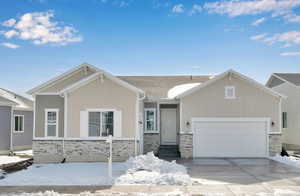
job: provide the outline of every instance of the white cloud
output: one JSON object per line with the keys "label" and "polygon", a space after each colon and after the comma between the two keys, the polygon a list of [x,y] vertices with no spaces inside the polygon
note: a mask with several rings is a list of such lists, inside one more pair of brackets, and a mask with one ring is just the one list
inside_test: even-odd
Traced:
{"label": "white cloud", "polygon": [[267,33],[263,33],[261,34],[255,35],[249,38],[252,40],[260,40],[264,38],[265,36],[266,38]]}
{"label": "white cloud", "polygon": [[14,36],[17,36],[18,34],[18,32],[14,30],[9,30],[11,31],[4,32],[3,35],[7,38],[9,39],[10,38]]}
{"label": "white cloud", "polygon": [[202,12],[202,8],[201,5],[194,4],[190,12],[189,11],[189,15],[192,15]]}
{"label": "white cloud", "polygon": [[234,17],[242,15],[250,15],[259,14],[267,12],[271,12],[276,15],[277,14],[281,14],[286,13],[294,8],[298,7],[300,4],[300,0],[249,0],[245,1],[235,0],[230,0],[228,1],[219,1],[210,3],[206,3],[205,2],[204,7],[209,13],[226,14],[230,16],[230,17]]}
{"label": "white cloud", "polygon": [[3,33],[6,38],[10,38],[15,37],[24,40],[30,40],[37,45],[46,44],[65,45],[72,42],[79,42],[82,40],[82,36],[77,35],[77,31],[71,26],[67,26],[59,25],[59,23],[51,21],[54,16],[54,12],[50,11],[45,12],[39,12],[27,13],[21,16],[18,20],[10,19],[10,21],[15,20],[14,24],[11,22],[12,25],[10,30]]}
{"label": "white cloud", "polygon": [[266,19],[267,18],[263,17],[261,18],[260,18],[254,21],[251,25],[253,26],[257,26],[266,21]]}
{"label": "white cloud", "polygon": [[300,55],[300,52],[285,52],[280,54],[282,56],[296,56]]}
{"label": "white cloud", "polygon": [[285,15],[284,18],[286,22],[291,23],[300,23],[300,16],[293,13],[289,13]]}
{"label": "white cloud", "polygon": [[14,19],[10,19],[5,21],[1,24],[4,26],[8,27],[12,27],[16,22],[16,20]]}
{"label": "white cloud", "polygon": [[2,42],[4,43],[0,43],[0,45],[8,48],[15,49],[21,47],[18,45],[6,42]]}
{"label": "white cloud", "polygon": [[259,37],[256,38],[258,39],[255,39],[255,36],[252,37],[252,40],[259,40],[260,41],[267,44],[271,45],[277,43],[282,43],[285,48],[295,45],[299,45],[300,43],[300,31],[288,31],[290,32],[278,33],[268,37],[266,37],[266,35]]}
{"label": "white cloud", "polygon": [[176,4],[178,5],[174,5],[173,9],[172,7],[172,12],[175,13],[184,13],[184,5],[182,4]]}

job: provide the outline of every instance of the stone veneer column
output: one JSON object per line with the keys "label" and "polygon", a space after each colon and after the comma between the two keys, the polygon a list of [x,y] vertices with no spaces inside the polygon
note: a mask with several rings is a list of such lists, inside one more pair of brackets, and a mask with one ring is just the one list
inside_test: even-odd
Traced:
{"label": "stone veneer column", "polygon": [[193,134],[191,133],[180,133],[179,146],[179,150],[182,158],[193,158]]}
{"label": "stone veneer column", "polygon": [[144,133],[144,145],[143,143],[144,148],[144,152],[143,152],[144,154],[150,152],[152,152],[152,150],[154,154],[157,154],[159,149],[160,143],[160,134],[158,133]]}
{"label": "stone veneer column", "polygon": [[282,149],[282,134],[273,133],[269,133],[269,156],[275,156],[276,154],[280,154],[280,153]]}

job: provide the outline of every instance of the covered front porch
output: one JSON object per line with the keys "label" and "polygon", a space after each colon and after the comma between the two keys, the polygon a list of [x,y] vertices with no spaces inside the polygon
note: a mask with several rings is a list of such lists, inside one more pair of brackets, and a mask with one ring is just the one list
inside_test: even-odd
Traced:
{"label": "covered front porch", "polygon": [[180,157],[179,150],[179,143],[180,121],[180,104],[178,100],[159,100],[155,101],[147,100],[144,103],[144,121],[143,125],[144,135],[143,152],[145,153],[153,151],[156,156],[163,157]]}

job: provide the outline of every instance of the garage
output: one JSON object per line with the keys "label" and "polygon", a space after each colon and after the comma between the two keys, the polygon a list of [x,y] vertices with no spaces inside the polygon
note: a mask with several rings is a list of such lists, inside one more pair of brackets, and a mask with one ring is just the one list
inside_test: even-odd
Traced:
{"label": "garage", "polygon": [[268,154],[268,133],[270,122],[270,118],[192,118],[193,144],[193,157],[266,157]]}

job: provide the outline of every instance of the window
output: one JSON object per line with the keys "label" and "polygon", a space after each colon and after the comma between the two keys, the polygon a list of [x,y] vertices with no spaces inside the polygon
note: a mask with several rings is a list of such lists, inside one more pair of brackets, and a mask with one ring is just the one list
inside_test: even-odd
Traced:
{"label": "window", "polygon": [[46,131],[45,135],[48,137],[57,137],[58,135],[58,114],[59,110],[57,109],[45,109],[45,131]]}
{"label": "window", "polygon": [[145,130],[146,132],[157,131],[156,128],[156,109],[154,108],[149,108],[145,109]]}
{"label": "window", "polygon": [[236,98],[235,95],[235,87],[233,86],[226,86],[225,89],[225,99],[235,99]]}
{"label": "window", "polygon": [[24,116],[22,115],[14,115],[14,131],[17,132],[23,132],[24,130]]}
{"label": "window", "polygon": [[109,135],[112,135],[113,137],[114,129],[114,112],[112,111],[94,111],[88,113],[88,136],[91,137],[105,137]]}
{"label": "window", "polygon": [[287,112],[283,112],[282,115],[282,128],[287,128]]}

